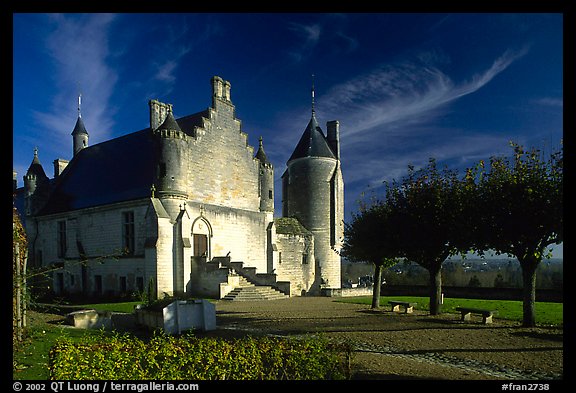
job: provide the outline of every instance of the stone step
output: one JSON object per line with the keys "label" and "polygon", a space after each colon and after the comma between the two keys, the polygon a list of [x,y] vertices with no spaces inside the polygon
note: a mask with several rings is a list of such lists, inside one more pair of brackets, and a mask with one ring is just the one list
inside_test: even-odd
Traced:
{"label": "stone step", "polygon": [[223,298],[223,300],[240,301],[268,300],[283,299],[289,298],[288,296],[280,292],[269,286],[258,286],[252,285],[250,286],[240,286],[235,288]]}

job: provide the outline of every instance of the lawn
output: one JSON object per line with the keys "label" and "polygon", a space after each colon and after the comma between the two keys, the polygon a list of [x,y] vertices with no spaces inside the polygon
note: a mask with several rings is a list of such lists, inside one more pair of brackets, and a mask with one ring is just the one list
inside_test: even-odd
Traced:
{"label": "lawn", "polygon": [[[442,313],[459,313],[454,309],[457,307],[466,307],[484,309],[497,310],[498,314],[494,317],[521,322],[523,316],[522,301],[500,300],[466,299],[462,298],[445,298],[442,307]],[[544,325],[563,326],[563,303],[545,302],[536,302],[535,306],[536,316],[535,316],[537,325]],[[429,311],[429,297],[395,296],[382,296],[380,300],[380,305],[388,307],[388,300],[395,300],[419,303],[414,309]],[[372,301],[372,297],[352,297],[339,299],[338,301],[345,302],[365,304],[371,305]]]}
{"label": "lawn", "polygon": [[[27,340],[14,352],[13,380],[45,380],[49,378],[48,369],[48,352],[58,339],[65,336],[77,341],[86,334],[99,334],[99,331],[74,329],[57,322],[59,316],[52,314],[29,312],[29,334]],[[442,313],[456,313],[455,308],[459,306],[498,310],[498,315],[494,317],[522,322],[522,301],[489,300],[445,298]],[[539,326],[546,325],[563,326],[563,303],[536,302],[536,321]],[[126,302],[124,303],[87,304],[78,307],[117,312],[132,312],[136,304],[141,302]],[[415,308],[421,310],[428,310],[429,297],[386,296],[381,298],[381,306],[387,306],[388,300],[399,300],[419,303]],[[339,298],[335,301],[366,304],[371,305],[371,297]]]}

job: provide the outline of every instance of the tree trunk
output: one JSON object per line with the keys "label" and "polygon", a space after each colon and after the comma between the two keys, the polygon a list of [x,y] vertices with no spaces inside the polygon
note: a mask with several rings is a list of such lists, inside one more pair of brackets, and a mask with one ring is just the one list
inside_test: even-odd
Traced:
{"label": "tree trunk", "polygon": [[431,315],[439,315],[441,312],[441,295],[442,287],[441,268],[429,268],[430,280],[429,284],[430,294],[430,302],[429,306]]}
{"label": "tree trunk", "polygon": [[378,309],[380,305],[380,294],[381,290],[382,272],[383,268],[381,264],[374,264],[375,266],[375,270],[373,288],[372,307],[370,308],[374,309]]}
{"label": "tree trunk", "polygon": [[522,268],[523,286],[523,327],[535,327],[535,305],[536,283],[536,269],[540,260],[538,260],[534,257],[530,257],[523,260],[519,259]]}

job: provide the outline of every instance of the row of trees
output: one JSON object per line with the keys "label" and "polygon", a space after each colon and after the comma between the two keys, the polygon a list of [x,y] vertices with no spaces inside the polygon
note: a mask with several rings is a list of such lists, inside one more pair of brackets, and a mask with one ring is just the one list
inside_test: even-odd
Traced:
{"label": "row of trees", "polygon": [[[563,149],[553,152],[546,159],[538,149],[527,150],[512,142],[513,157],[491,157],[487,166],[483,160],[474,167],[468,169],[463,177],[459,177],[457,171],[446,168],[439,170],[435,160],[431,159],[426,167],[416,171],[413,166],[408,166],[408,175],[399,182],[386,183],[384,198],[373,195],[360,203],[360,209],[345,226],[344,256],[353,261],[372,262],[375,267],[374,282],[381,283],[383,268],[391,266],[403,259],[415,262],[429,271],[430,313],[435,316],[441,312],[441,264],[451,256],[473,252],[481,255],[489,251],[517,258],[521,266],[523,278],[523,326],[535,326],[534,312],[536,284],[536,269],[542,258],[550,256],[550,245],[563,242]],[[379,307],[380,285],[374,285],[372,308]]]}

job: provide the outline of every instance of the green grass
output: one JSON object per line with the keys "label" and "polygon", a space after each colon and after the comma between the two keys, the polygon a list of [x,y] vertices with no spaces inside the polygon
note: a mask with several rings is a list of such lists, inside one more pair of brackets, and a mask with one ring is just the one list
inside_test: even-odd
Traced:
{"label": "green grass", "polygon": [[[523,317],[522,301],[470,299],[458,298],[445,298],[442,307],[442,313],[460,313],[454,309],[458,306],[483,309],[497,310],[498,313],[495,318],[517,321],[521,322]],[[544,325],[563,326],[563,303],[545,302],[536,302],[535,307],[536,317],[536,325]],[[382,296],[380,300],[380,305],[388,307],[388,300],[395,300],[419,303],[414,309],[429,311],[429,297],[395,296]],[[370,305],[372,302],[372,297],[351,297],[340,299],[337,301]]]}
{"label": "green grass", "polygon": [[139,304],[144,304],[140,301],[130,301],[132,302],[113,303],[91,304],[85,304],[80,307],[88,309],[94,309],[98,311],[106,311],[127,313],[131,313],[134,311],[134,307]]}
{"label": "green grass", "polygon": [[42,322],[28,328],[28,335],[24,342],[14,351],[13,360],[15,363],[13,369],[13,380],[46,380],[49,378],[48,360],[48,354],[51,347],[61,338],[68,337],[74,341],[78,341],[87,335],[99,334],[97,330],[87,330],[73,329],[49,323]]}

